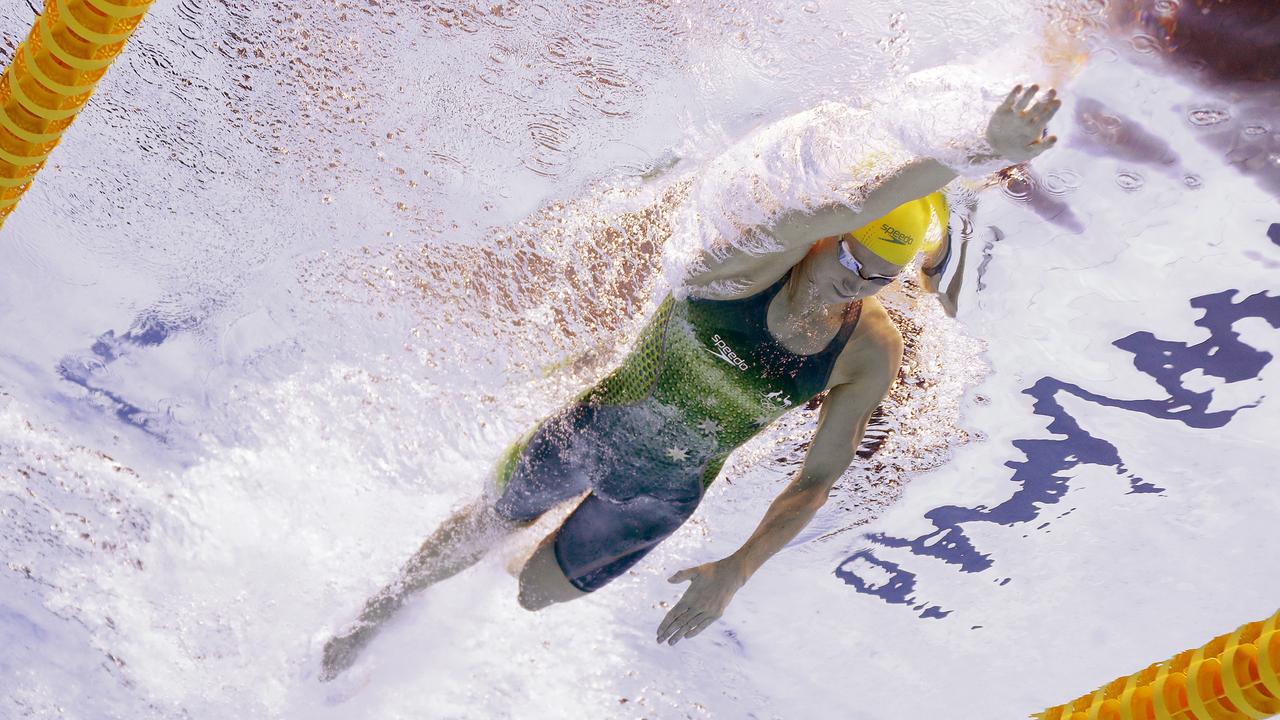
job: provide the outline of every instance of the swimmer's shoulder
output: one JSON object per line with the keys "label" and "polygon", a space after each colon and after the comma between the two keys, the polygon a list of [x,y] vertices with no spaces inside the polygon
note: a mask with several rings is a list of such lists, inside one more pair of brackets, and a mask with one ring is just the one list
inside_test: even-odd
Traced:
{"label": "swimmer's shoulder", "polygon": [[864,298],[856,329],[837,358],[828,383],[828,388],[843,383],[869,383],[877,389],[886,391],[896,378],[903,354],[903,337],[895,324],[879,301],[874,297]]}

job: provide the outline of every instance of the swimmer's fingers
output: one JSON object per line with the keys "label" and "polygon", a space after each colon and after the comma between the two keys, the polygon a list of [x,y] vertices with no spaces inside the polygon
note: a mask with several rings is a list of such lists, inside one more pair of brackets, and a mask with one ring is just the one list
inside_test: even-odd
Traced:
{"label": "swimmer's fingers", "polygon": [[1052,89],[1046,96],[1028,111],[1028,117],[1038,124],[1042,129],[1061,107],[1061,100],[1056,97]]}
{"label": "swimmer's fingers", "polygon": [[1035,96],[1039,89],[1039,85],[1033,84],[1025,89],[1015,100],[1013,104],[1013,109],[1019,112],[1027,110],[1030,105],[1031,101]]}
{"label": "swimmer's fingers", "polygon": [[1054,147],[1058,140],[1057,136],[1051,136],[1042,137],[1026,145],[1025,150],[1025,155],[1028,160],[1035,158]]}
{"label": "swimmer's fingers", "polygon": [[688,621],[694,617],[700,615],[700,611],[695,610],[686,613],[669,628],[667,637],[659,641],[660,644],[664,642],[669,645],[673,645],[680,639],[687,627]]}
{"label": "swimmer's fingers", "polygon": [[679,602],[671,610],[658,628],[657,640],[660,644],[665,641],[673,645],[701,626],[721,616],[735,594],[745,581],[746,575],[735,560],[727,559],[705,564],[681,572],[672,577],[671,581],[691,580],[691,584]]}
{"label": "swimmer's fingers", "polygon": [[695,637],[717,620],[719,616],[709,615],[705,615],[698,620],[696,624],[692,625],[684,637],[687,639]]}
{"label": "swimmer's fingers", "polygon": [[675,633],[674,632],[669,641],[669,645],[673,646],[683,639],[687,637],[689,632],[706,618],[709,613],[703,612],[691,613],[681,620]]}
{"label": "swimmer's fingers", "polygon": [[674,607],[668,613],[658,628],[656,639],[659,644],[670,638],[686,615],[695,611],[686,597]]}
{"label": "swimmer's fingers", "polygon": [[696,568],[690,568],[679,571],[669,578],[668,582],[673,584],[691,580],[696,574]]}
{"label": "swimmer's fingers", "polygon": [[997,109],[997,111],[1008,110],[1012,110],[1015,101],[1022,92],[1023,86],[1020,84],[1014,87]]}
{"label": "swimmer's fingers", "polygon": [[[692,587],[690,588],[681,599],[667,614],[659,625],[657,633],[657,642],[662,643],[669,635],[675,623],[681,616],[689,611],[691,606],[690,599]],[[698,574],[696,567],[682,570],[670,577],[668,581],[674,584],[693,580]]]}

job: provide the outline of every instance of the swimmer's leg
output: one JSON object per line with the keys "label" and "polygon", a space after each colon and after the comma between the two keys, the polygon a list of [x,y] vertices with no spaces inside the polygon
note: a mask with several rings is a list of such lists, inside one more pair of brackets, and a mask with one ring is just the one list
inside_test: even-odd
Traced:
{"label": "swimmer's leg", "polygon": [[564,454],[583,429],[590,424],[591,409],[580,405],[571,407],[544,422],[524,445],[502,486],[499,497],[484,496],[446,520],[406,564],[396,579],[369,600],[360,616],[345,632],[329,641],[324,649],[321,679],[330,679],[354,663],[359,652],[372,640],[382,625],[406,603],[410,595],[448,578],[475,564],[496,544],[514,531],[537,521],[545,512],[585,491],[588,479],[580,466]]}
{"label": "swimmer's leg", "polygon": [[590,492],[557,530],[545,539],[527,563],[520,576],[519,603],[528,610],[538,610],[553,604],[572,600],[599,589],[627,571],[680,526],[694,511],[700,498],[700,485],[686,498],[660,498],[642,495],[622,501],[605,499]]}
{"label": "swimmer's leg", "polygon": [[451,516],[430,536],[404,566],[395,580],[369,599],[359,617],[341,634],[328,641],[323,652],[321,679],[330,680],[354,663],[360,651],[375,637],[381,626],[403,607],[411,595],[457,574],[478,562],[496,543],[526,523],[509,519],[495,512],[492,499],[482,497]]}
{"label": "swimmer's leg", "polygon": [[519,587],[518,602],[525,609],[535,611],[557,603],[567,602],[587,594],[569,581],[555,556],[554,547],[559,528],[544,539],[525,564],[519,576]]}

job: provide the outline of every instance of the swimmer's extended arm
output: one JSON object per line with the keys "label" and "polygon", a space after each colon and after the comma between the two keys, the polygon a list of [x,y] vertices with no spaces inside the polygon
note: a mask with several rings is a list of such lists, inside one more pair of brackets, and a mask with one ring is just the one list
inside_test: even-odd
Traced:
{"label": "swimmer's extended arm", "polygon": [[783,213],[767,231],[786,249],[806,252],[818,240],[825,237],[841,235],[884,215],[902,204],[928,195],[940,189],[959,176],[955,171],[930,158],[919,158],[903,166],[896,172],[883,178],[869,193],[860,210],[856,211],[846,205],[826,205],[813,210],[799,210]]}
{"label": "swimmer's extended arm", "polygon": [[758,527],[738,551],[721,560],[680,571],[669,580],[674,583],[692,581],[682,598],[668,613],[658,628],[657,641],[674,644],[681,639],[695,636],[721,616],[737,590],[771,557],[783,548],[804,529],[827,500],[831,488],[853,461],[870,416],[890,387],[901,361],[901,338],[891,326],[892,338],[887,332],[874,357],[863,358],[860,364],[871,371],[852,382],[840,384],[832,388],[822,406],[816,435],[800,471],[770,506]]}
{"label": "swimmer's extended arm", "polygon": [[[919,158],[885,177],[868,194],[860,210],[841,205],[824,206],[811,211],[799,210],[783,214],[768,230],[786,249],[801,248],[806,252],[818,239],[845,233],[887,213],[902,204],[925,196],[940,189],[959,175],[956,171],[931,158]],[[1039,88],[1036,84],[1026,88],[1020,85],[1012,90],[991,117],[985,136],[992,154],[970,159],[977,164],[999,158],[1012,165],[1030,160],[1056,144],[1057,136],[1042,137],[1048,124],[1061,105],[1054,89],[1049,90],[1038,100],[1034,100]]]}

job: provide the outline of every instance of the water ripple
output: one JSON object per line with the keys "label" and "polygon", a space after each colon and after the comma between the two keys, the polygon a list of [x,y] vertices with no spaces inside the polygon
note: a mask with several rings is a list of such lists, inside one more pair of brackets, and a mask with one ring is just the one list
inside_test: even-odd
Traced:
{"label": "water ripple", "polygon": [[1080,187],[1082,179],[1080,175],[1070,170],[1059,170],[1047,174],[1043,180],[1043,186],[1046,192],[1052,195],[1061,196],[1069,194]]}
{"label": "water ripple", "polygon": [[1000,186],[1003,193],[1012,200],[1021,201],[1028,201],[1034,193],[1037,187],[1035,179],[1025,173],[1009,173],[1003,179]]}

